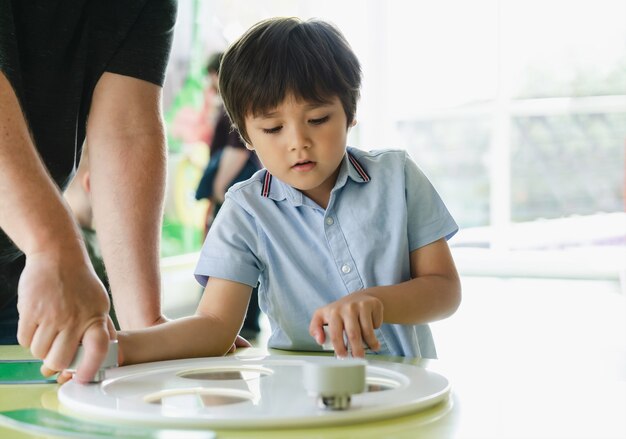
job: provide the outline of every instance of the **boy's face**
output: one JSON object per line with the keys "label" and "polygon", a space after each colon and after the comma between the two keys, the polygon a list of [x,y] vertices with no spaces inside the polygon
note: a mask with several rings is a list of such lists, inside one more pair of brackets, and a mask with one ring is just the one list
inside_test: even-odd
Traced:
{"label": "boy's face", "polygon": [[327,105],[296,100],[292,95],[288,95],[275,109],[256,117],[250,114],[245,119],[245,125],[251,143],[248,147],[256,151],[261,161],[271,174],[300,191],[325,208],[331,191],[334,186],[341,162],[345,153],[348,129],[347,118],[339,97],[334,97]]}

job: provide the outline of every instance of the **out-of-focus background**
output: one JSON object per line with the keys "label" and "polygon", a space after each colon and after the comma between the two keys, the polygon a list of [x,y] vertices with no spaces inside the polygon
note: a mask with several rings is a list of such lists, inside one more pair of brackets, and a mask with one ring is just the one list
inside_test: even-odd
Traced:
{"label": "out-of-focus background", "polygon": [[[458,313],[457,322],[482,318],[496,304],[517,315],[548,306],[555,311],[543,314],[547,323],[558,320],[561,310],[570,309],[571,325],[584,323],[613,335],[624,330],[626,270],[625,156],[626,142],[626,2],[622,0],[476,0],[472,1],[358,0],[179,0],[179,16],[165,88],[164,105],[169,132],[169,182],[163,234],[164,304],[170,315],[191,312],[200,293],[191,273],[202,241],[202,224],[207,205],[194,199],[195,188],[208,158],[208,146],[191,135],[207,83],[204,68],[210,54],[222,50],[256,21],[273,16],[317,17],[334,22],[343,32],[362,62],[364,82],[355,126],[348,143],[361,149],[405,148],[434,184],[462,229],[450,242],[465,287],[465,308],[475,314]],[[606,328],[607,312],[619,314]],[[540,291],[553,291],[553,295],[536,294]]]}

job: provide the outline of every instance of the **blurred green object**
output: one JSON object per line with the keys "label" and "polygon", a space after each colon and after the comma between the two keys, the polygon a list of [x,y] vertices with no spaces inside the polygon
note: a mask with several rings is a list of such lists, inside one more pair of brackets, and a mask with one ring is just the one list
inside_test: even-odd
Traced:
{"label": "blurred green object", "polygon": [[63,437],[86,438],[105,438],[118,437],[132,439],[166,439],[170,438],[211,439],[216,437],[214,432],[210,430],[172,429],[163,429],[156,427],[152,427],[133,425],[111,425],[107,423],[94,422],[69,416],[52,410],[37,408],[27,408],[18,410],[4,411],[0,412],[0,424],[39,437]]}
{"label": "blurred green object", "polygon": [[[193,7],[195,20],[193,22],[189,63],[189,70],[181,88],[175,96],[171,105],[165,112],[165,122],[167,130],[167,136],[168,148],[170,155],[183,152],[184,143],[182,139],[172,135],[172,127],[180,111],[186,108],[192,108],[198,110],[202,107],[204,98],[203,93],[206,79],[205,64],[201,34],[199,30],[201,23],[199,17],[199,0],[193,0]],[[190,223],[189,218],[184,218],[180,211],[175,211],[165,215],[162,230],[161,257],[173,256],[198,251],[203,243],[203,229]],[[176,175],[171,175],[168,184],[177,185],[185,185],[190,183]],[[175,188],[172,197],[181,197],[181,192],[185,192],[195,188]]]}
{"label": "blurred green object", "polygon": [[198,110],[202,105],[204,77],[189,73],[181,89],[174,99],[172,106],[165,112],[165,121],[167,129],[167,136],[168,148],[170,152],[182,152],[183,142],[180,138],[173,136],[171,128],[178,113],[184,108],[191,107]]}
{"label": "blurred green object", "polygon": [[0,384],[31,384],[52,383],[56,383],[56,375],[48,378],[44,377],[40,372],[42,361],[38,360],[2,360],[0,363]]}
{"label": "blurred green object", "polygon": [[190,107],[198,109],[202,106],[203,100],[203,92],[206,73],[204,67],[204,59],[202,42],[199,30],[201,23],[199,16],[199,0],[193,0],[193,16],[196,17],[193,23],[191,41],[191,46],[189,64],[189,70],[182,87],[175,97],[172,104],[165,112],[165,121],[167,129],[167,138],[169,150],[173,152],[180,152],[182,149],[182,140],[173,136],[171,128],[176,116],[180,110],[186,107]]}
{"label": "blurred green object", "polygon": [[198,251],[201,247],[204,239],[203,230],[174,221],[170,220],[165,220],[162,230],[161,257],[166,257],[189,253]]}

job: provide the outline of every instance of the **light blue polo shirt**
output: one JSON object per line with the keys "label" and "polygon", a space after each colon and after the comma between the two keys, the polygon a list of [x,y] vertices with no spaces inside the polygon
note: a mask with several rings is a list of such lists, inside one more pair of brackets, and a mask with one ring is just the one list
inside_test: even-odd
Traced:
{"label": "light blue polo shirt", "polygon": [[[260,308],[269,318],[272,332],[267,345],[273,348],[304,351],[318,351],[322,349],[309,334],[308,329],[314,311],[353,292],[369,287],[396,284],[410,279],[410,252],[444,237],[448,240],[459,228],[432,185],[405,151],[389,150],[368,152],[348,147],[326,210],[294,188],[273,177],[264,168],[248,180],[235,185],[227,192],[225,201],[207,236],[195,272],[197,280],[204,286],[210,276],[231,280],[253,286],[259,283]],[[428,325],[383,324],[375,333],[381,344],[380,354],[415,357],[436,358],[435,346]]]}

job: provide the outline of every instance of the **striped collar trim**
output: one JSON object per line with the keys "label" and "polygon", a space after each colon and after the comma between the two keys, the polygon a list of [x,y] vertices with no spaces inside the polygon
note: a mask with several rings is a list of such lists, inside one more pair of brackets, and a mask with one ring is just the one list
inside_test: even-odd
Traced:
{"label": "striped collar trim", "polygon": [[[372,180],[370,176],[360,162],[356,158],[354,155],[347,151],[346,154],[349,162],[354,170],[358,175],[363,182],[368,182]],[[272,185],[273,176],[266,169],[265,175],[263,179],[261,194],[262,197],[269,197]]]}
{"label": "striped collar trim", "polygon": [[347,152],[347,155],[350,162],[361,178],[363,182],[368,182],[372,179],[371,178],[360,163],[356,158],[356,157],[349,152]]}
{"label": "striped collar trim", "polygon": [[266,170],[265,176],[264,176],[261,195],[264,197],[268,197],[270,192],[272,180],[272,175]]}

